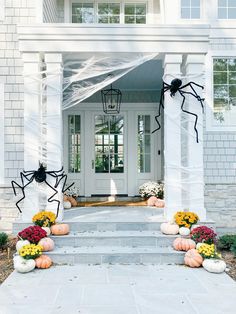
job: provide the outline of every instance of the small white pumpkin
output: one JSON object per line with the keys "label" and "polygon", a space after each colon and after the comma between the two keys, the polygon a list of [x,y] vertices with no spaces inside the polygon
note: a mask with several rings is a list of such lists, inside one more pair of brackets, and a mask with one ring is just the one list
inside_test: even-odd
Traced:
{"label": "small white pumpkin", "polygon": [[198,243],[197,243],[196,247],[197,251],[204,243],[200,243],[202,242]]}
{"label": "small white pumpkin", "polygon": [[217,259],[205,259],[202,265],[206,271],[213,273],[222,273],[224,272],[226,268],[226,264],[223,260]]}
{"label": "small white pumpkin", "polygon": [[31,243],[27,240],[20,240],[18,241],[17,241],[16,245],[16,249],[19,254],[19,251],[23,246],[28,245]]}
{"label": "small white pumpkin", "polygon": [[180,227],[179,230],[179,234],[182,236],[188,236],[190,233],[190,229],[185,227]]}
{"label": "small white pumpkin", "polygon": [[195,229],[196,228],[200,227],[202,225],[194,224],[191,226],[191,231]]}
{"label": "small white pumpkin", "polygon": [[48,227],[41,227],[42,229],[46,231],[48,237],[51,233],[51,229]]}
{"label": "small white pumpkin", "polygon": [[20,256],[15,256],[13,260],[14,264],[14,268],[17,272],[22,273],[26,273],[32,271],[35,267],[36,265],[34,259],[31,259],[27,260]]}
{"label": "small white pumpkin", "polygon": [[64,201],[63,204],[64,208],[67,209],[71,208],[71,202],[69,201]]}
{"label": "small white pumpkin", "polygon": [[174,235],[178,234],[179,230],[179,226],[176,224],[175,224],[169,222],[165,222],[167,223],[162,223],[160,227],[162,233],[165,234],[170,235]]}

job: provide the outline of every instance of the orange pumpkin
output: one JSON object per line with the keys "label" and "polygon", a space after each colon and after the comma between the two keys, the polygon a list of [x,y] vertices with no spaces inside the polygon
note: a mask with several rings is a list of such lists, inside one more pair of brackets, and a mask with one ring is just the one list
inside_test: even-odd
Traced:
{"label": "orange pumpkin", "polygon": [[52,225],[51,228],[51,233],[54,235],[65,235],[69,233],[70,232],[69,225],[67,224],[54,224],[56,225]]}
{"label": "orange pumpkin", "polygon": [[63,201],[67,201],[68,200],[68,196],[67,195],[63,195]]}
{"label": "orange pumpkin", "polygon": [[198,252],[196,249],[192,249],[187,252],[186,253],[184,259],[185,265],[192,267],[199,267],[201,266],[203,262],[203,258],[202,257]]}
{"label": "orange pumpkin", "polygon": [[77,202],[76,199],[71,196],[66,199],[71,203],[72,208],[73,207],[76,207],[77,206]]}
{"label": "orange pumpkin", "polygon": [[174,240],[173,245],[174,249],[178,251],[187,251],[191,249],[195,249],[196,245],[196,244],[193,240],[189,239],[181,238],[179,237]]}
{"label": "orange pumpkin", "polygon": [[45,255],[41,255],[41,256],[35,259],[36,267],[39,268],[46,269],[51,267],[52,263],[53,263],[51,258]]}
{"label": "orange pumpkin", "polygon": [[43,251],[52,251],[54,248],[54,242],[51,238],[45,237],[46,238],[42,238],[39,242],[38,244],[42,246],[43,247]]}

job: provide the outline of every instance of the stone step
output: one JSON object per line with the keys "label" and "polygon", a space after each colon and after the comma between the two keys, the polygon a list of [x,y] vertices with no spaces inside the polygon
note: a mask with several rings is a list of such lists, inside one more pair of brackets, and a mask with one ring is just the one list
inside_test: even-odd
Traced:
{"label": "stone step", "polygon": [[153,248],[147,247],[143,248],[111,247],[82,247],[78,248],[65,247],[61,248],[57,248],[53,251],[47,253],[48,256],[50,256],[55,264],[71,264],[69,265],[78,264],[180,264],[184,264],[184,252],[174,251],[171,247],[159,248]]}
{"label": "stone step", "polygon": [[82,232],[72,233],[72,231],[69,235],[61,236],[51,236],[55,243],[56,248],[57,247],[69,246],[74,247],[96,247],[100,246],[107,247],[105,246],[138,247],[163,247],[172,246],[173,241],[178,236],[167,236],[158,231],[104,231],[106,232],[98,231],[93,231],[91,232]]}
{"label": "stone step", "polygon": [[[139,222],[141,221],[133,222],[124,222],[118,221],[120,222],[114,221],[115,222],[109,221],[110,222],[104,221],[95,222],[87,221],[80,221],[66,220],[62,223],[69,223],[71,232],[75,232],[104,231],[160,231],[160,226],[162,222]],[[32,223],[14,222],[13,227],[13,234],[16,234],[23,229],[33,224]],[[198,225],[206,225],[215,229],[215,225],[213,221],[207,221],[205,222],[199,222]]]}

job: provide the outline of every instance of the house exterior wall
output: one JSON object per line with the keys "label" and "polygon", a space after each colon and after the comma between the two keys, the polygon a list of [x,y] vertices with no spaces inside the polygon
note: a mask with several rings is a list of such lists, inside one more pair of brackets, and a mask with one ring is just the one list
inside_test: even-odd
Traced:
{"label": "house exterior wall", "polygon": [[36,4],[37,0],[4,0],[0,11],[4,12],[2,21],[0,18],[0,82],[4,87],[4,111],[2,110],[4,117],[0,117],[1,123],[4,123],[5,134],[1,134],[1,143],[4,143],[5,150],[4,173],[4,179],[2,178],[0,186],[0,231],[10,231],[12,221],[16,218],[18,214],[15,207],[12,192],[10,185],[10,180],[17,178],[19,174],[19,170],[23,168],[23,160],[24,156],[23,149],[24,136],[23,131],[23,97],[24,93],[22,72],[23,70],[23,62],[18,47],[17,24],[22,23],[32,24],[36,22]]}
{"label": "house exterior wall", "polygon": [[[10,181],[19,177],[19,171],[23,169],[24,156],[23,145],[24,141],[23,126],[24,105],[23,100],[24,93],[22,72],[23,70],[23,61],[18,46],[17,24],[32,24],[38,21],[39,17],[38,6],[39,0],[0,0],[0,83],[3,87],[4,93],[4,117],[0,117],[0,122],[2,126],[4,121],[4,136],[1,134],[0,144],[4,144],[4,179],[0,183],[0,230],[5,230],[9,231],[11,228],[11,223],[18,215],[10,186]],[[236,135],[235,131],[216,130],[212,131],[208,126],[209,122],[206,118],[205,123],[204,142],[205,199],[205,203],[208,218],[215,220],[220,227],[231,227],[236,226],[236,178],[235,174],[236,164]],[[216,23],[217,9],[217,0],[202,1],[205,5],[202,10],[203,19],[194,21],[188,20],[180,20],[180,9],[179,5],[180,1],[167,0],[160,1],[160,8],[165,14],[162,18],[162,23],[171,24],[201,23],[212,24]],[[51,23],[63,23],[65,18],[64,7],[64,0],[46,0],[45,4],[50,12],[50,15],[44,11],[44,21]],[[209,48],[209,52],[214,52],[223,51],[223,55],[229,53],[236,56],[236,42],[234,38],[229,39],[220,37],[219,39],[212,39]],[[218,28],[227,24],[231,25],[231,31],[236,28],[236,22],[232,21],[219,23]],[[173,11],[176,11],[176,18],[173,19]],[[156,2],[155,7],[159,7]]]}

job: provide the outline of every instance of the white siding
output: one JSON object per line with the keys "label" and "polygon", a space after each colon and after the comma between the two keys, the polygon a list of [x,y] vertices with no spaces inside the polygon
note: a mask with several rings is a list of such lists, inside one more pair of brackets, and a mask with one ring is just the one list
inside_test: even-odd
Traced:
{"label": "white siding", "polygon": [[58,14],[57,9],[57,0],[44,0],[43,3],[43,22],[48,23],[57,23],[58,19],[57,14]]}
{"label": "white siding", "polygon": [[4,132],[4,84],[2,83],[0,83],[0,149],[0,184],[4,184],[5,178],[4,170],[5,172],[4,165],[5,165],[4,158],[5,149],[4,148],[4,143],[5,139]]}
{"label": "white siding", "polygon": [[5,2],[4,4],[5,0],[0,0],[0,21],[3,21],[5,16]]}

